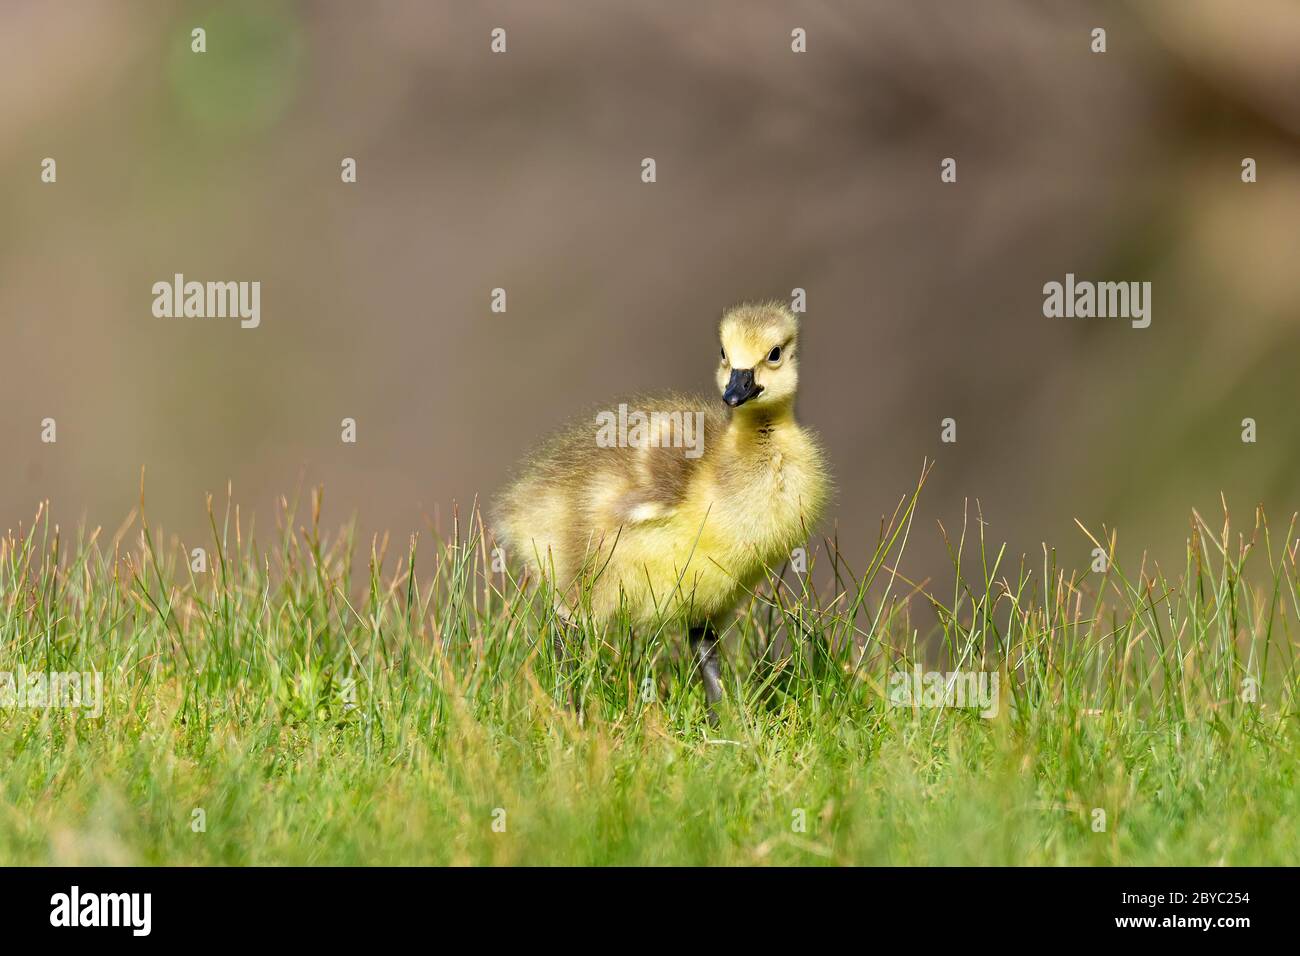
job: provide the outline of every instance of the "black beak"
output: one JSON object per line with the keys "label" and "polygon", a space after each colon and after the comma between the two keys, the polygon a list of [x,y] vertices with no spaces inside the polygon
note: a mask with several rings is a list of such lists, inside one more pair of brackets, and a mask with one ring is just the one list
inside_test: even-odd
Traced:
{"label": "black beak", "polygon": [[735,408],[754,398],[763,390],[763,386],[755,384],[753,369],[733,369],[730,378],[728,385],[723,395],[723,400],[728,406]]}

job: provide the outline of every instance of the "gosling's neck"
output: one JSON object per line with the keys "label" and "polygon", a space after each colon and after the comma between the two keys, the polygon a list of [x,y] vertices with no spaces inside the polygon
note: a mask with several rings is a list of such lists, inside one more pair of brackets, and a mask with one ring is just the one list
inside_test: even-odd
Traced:
{"label": "gosling's neck", "polygon": [[768,444],[784,430],[798,427],[795,420],[792,400],[786,400],[779,403],[754,406],[743,406],[733,410],[728,430],[729,436],[740,450]]}

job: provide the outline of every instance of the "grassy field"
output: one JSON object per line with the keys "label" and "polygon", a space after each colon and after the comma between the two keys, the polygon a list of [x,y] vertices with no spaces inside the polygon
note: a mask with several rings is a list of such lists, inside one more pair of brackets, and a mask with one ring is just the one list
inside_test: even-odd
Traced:
{"label": "grassy field", "polygon": [[[209,541],[164,544],[138,513],[117,533],[61,533],[44,510],[0,544],[0,670],[15,675],[0,710],[0,864],[1293,864],[1300,856],[1296,649],[1300,591],[1295,525],[1273,534],[1258,514],[1240,533],[1195,517],[1185,565],[1171,581],[1146,568],[1062,573],[1047,551],[1032,564],[1012,560],[973,531],[950,540],[954,571],[942,594],[903,577],[916,496],[905,497],[876,543],[820,543],[805,575],[789,570],[761,587],[724,637],[728,693],[720,727],[711,731],[674,622],[633,639],[622,627],[587,635],[580,677],[583,720],[562,708],[550,652],[548,600],[492,568],[494,556],[472,513],[436,540],[356,543],[348,531],[325,536],[317,497],[285,508],[273,533],[261,540],[227,506],[216,507]],[[914,666],[997,674],[1001,704],[994,718],[958,707],[894,706],[890,687]],[[20,701],[32,672],[99,672],[103,712]]]}

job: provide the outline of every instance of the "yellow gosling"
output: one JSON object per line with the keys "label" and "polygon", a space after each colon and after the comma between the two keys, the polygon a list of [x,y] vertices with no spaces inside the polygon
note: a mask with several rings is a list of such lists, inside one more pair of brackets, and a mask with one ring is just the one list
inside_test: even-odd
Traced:
{"label": "yellow gosling", "polygon": [[[587,607],[598,623],[607,623],[624,608],[635,624],[667,614],[684,617],[699,662],[711,719],[721,692],[716,635],[723,619],[768,570],[784,563],[794,548],[804,545],[821,516],[831,490],[824,455],[814,434],[797,423],[793,410],[798,380],[798,320],[783,303],[742,304],[725,312],[720,325],[721,352],[715,378],[723,401],[695,395],[635,397],[561,430],[524,463],[497,505],[494,523],[510,554],[527,565],[534,577],[546,577],[557,592],[560,617],[569,622]],[[571,661],[563,634],[556,634],[556,651],[564,670]]]}

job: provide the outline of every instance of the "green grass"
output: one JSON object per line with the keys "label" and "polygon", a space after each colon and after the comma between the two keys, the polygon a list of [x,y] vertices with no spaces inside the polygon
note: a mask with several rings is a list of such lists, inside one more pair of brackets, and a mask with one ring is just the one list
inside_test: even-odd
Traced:
{"label": "green grass", "polygon": [[[903,577],[916,496],[905,498],[876,543],[822,543],[805,575],[787,570],[758,590],[724,638],[728,695],[719,730],[711,732],[673,621],[632,638],[624,628],[588,629],[579,682],[585,706],[581,723],[561,705],[549,648],[548,598],[491,569],[493,557],[475,516],[421,544],[371,543],[367,575],[350,532],[323,536],[316,494],[303,517],[288,504],[265,543],[229,513],[213,515],[210,541],[163,544],[138,518],[112,538],[92,531],[67,539],[44,512],[0,543],[0,671],[100,671],[104,712],[0,706],[0,864],[1285,864],[1300,858],[1296,640],[1300,587],[1294,524],[1278,542],[1260,515],[1242,536],[1194,518],[1185,567],[1168,580],[1152,568],[1064,574],[1046,551],[1034,565],[1013,561],[974,532],[950,542],[954,572],[942,595]],[[963,709],[889,706],[889,674],[912,665],[999,673],[1002,707],[994,719]],[[206,548],[207,571],[190,571],[192,548]]]}

